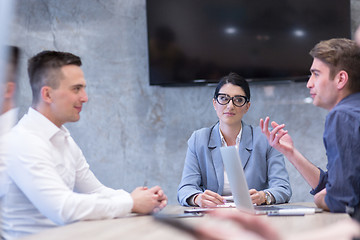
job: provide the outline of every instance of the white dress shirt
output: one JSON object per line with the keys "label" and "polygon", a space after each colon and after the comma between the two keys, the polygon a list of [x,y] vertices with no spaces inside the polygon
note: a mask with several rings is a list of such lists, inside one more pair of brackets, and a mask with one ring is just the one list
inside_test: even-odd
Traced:
{"label": "white dress shirt", "polygon": [[124,216],[131,212],[133,201],[130,194],[123,190],[114,190],[101,184],[91,171],[80,149],[74,141],[65,127],[59,128],[37,111],[31,108],[28,112],[11,131],[7,137],[8,141],[6,157],[7,170],[9,179],[8,184],[8,191],[4,198],[2,213],[3,217],[3,238],[11,239],[38,232],[44,229],[80,220],[105,219]]}

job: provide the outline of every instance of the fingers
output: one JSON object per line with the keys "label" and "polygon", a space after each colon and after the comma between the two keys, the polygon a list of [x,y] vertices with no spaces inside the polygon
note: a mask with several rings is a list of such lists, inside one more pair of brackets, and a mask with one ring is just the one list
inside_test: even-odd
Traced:
{"label": "fingers", "polygon": [[134,212],[138,213],[147,214],[152,212],[155,213],[159,211],[164,208],[167,204],[167,197],[164,192],[159,186],[156,186],[149,189],[146,187],[138,187],[130,194],[133,198],[134,202],[134,206],[132,210]]}
{"label": "fingers", "polygon": [[264,133],[268,138],[270,134],[268,127],[269,125],[269,117],[267,117],[266,116],[265,121],[262,119],[260,119],[260,126],[262,133]]}
{"label": "fingers", "polygon": [[166,200],[167,200],[167,197],[161,187],[157,186],[155,186],[149,189],[149,191],[155,195],[159,201]]}
{"label": "fingers", "polygon": [[250,195],[252,195],[258,192],[257,191],[256,189],[250,189],[249,192]]}
{"label": "fingers", "polygon": [[260,205],[265,201],[265,199],[262,195],[260,191],[258,191],[255,189],[250,189],[249,191],[250,197],[252,201],[253,204]]}
{"label": "fingers", "polygon": [[224,203],[224,198],[222,197],[218,194],[210,190],[206,190],[204,193],[205,197],[206,200],[211,201],[217,205],[220,205]]}
{"label": "fingers", "polygon": [[152,193],[156,194],[158,191],[162,190],[160,186],[155,186],[149,189]]}
{"label": "fingers", "polygon": [[158,206],[154,209],[155,211],[158,207],[160,211],[162,209],[167,205],[167,201],[168,199],[163,190],[159,186],[155,186],[148,190],[153,194],[153,199],[156,200],[156,206]]}
{"label": "fingers", "polygon": [[215,207],[219,204],[217,204],[209,200],[206,200],[202,199],[201,204],[202,207]]}
{"label": "fingers", "polygon": [[215,206],[220,205],[224,204],[224,199],[218,194],[209,190],[207,190],[203,193],[198,195],[195,199],[195,203],[200,206],[203,207],[217,207]]}
{"label": "fingers", "polygon": [[[283,129],[279,130],[278,134],[276,134],[274,140],[273,139],[274,143],[278,143],[282,137],[288,133],[288,131],[286,130],[281,130]],[[285,128],[285,125],[284,126]]]}
{"label": "fingers", "polygon": [[248,228],[252,226],[255,222],[257,218],[253,214],[245,212],[241,212],[241,214],[237,211],[226,211],[216,210],[209,213],[211,215],[221,219],[226,219],[231,220],[242,226],[247,229]]}
{"label": "fingers", "polygon": [[283,130],[283,129],[285,126],[285,124],[281,124],[281,125],[276,124],[276,126],[270,133],[269,140],[270,144],[273,144],[278,143],[282,136],[285,136],[283,135],[287,134],[287,130]]}
{"label": "fingers", "polygon": [[261,117],[259,125],[262,130],[264,126],[264,121]]}
{"label": "fingers", "polygon": [[158,196],[157,200],[159,203],[159,207],[160,209],[164,208],[167,204],[167,200],[168,200],[167,196],[164,194],[163,190],[159,190],[161,191],[158,191]]}
{"label": "fingers", "polygon": [[272,121],[271,124],[272,128],[274,128],[278,126],[279,124],[274,121]]}
{"label": "fingers", "polygon": [[162,209],[167,206],[167,199],[163,199],[165,200],[160,201],[159,208]]}
{"label": "fingers", "polygon": [[241,214],[237,211],[230,211],[214,210],[216,211],[211,211],[209,214],[213,216],[215,216],[219,218],[234,220],[239,223],[243,224],[244,223],[248,223],[254,216],[253,214],[246,212],[241,212]]}
{"label": "fingers", "polygon": [[167,198],[162,189],[160,189],[160,190],[154,193],[155,194],[157,195],[159,200],[162,200],[163,198]]}
{"label": "fingers", "polygon": [[236,211],[221,211],[217,210],[219,211],[214,211],[209,214],[218,217],[222,219],[227,219],[232,220],[245,229],[253,232],[267,239],[271,240],[280,239],[280,237],[277,233],[275,229],[272,228],[265,222],[260,218],[256,216],[249,213],[243,212],[240,213]]}
{"label": "fingers", "polygon": [[261,119],[260,120],[260,126],[262,133],[264,133],[271,144],[272,144],[279,141],[279,139],[287,133],[287,131],[283,130],[285,126],[285,124],[281,124],[281,125],[278,124],[274,121],[271,122],[271,125],[273,129],[270,133],[269,128],[269,121],[270,121],[269,117],[266,117],[265,120]]}

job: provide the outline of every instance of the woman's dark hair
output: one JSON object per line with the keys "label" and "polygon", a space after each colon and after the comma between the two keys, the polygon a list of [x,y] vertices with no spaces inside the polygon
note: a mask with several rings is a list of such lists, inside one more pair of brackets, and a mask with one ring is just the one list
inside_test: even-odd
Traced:
{"label": "woman's dark hair", "polygon": [[237,86],[241,87],[243,89],[248,100],[249,102],[250,100],[250,90],[248,82],[242,77],[239,75],[233,72],[232,72],[227,75],[221,78],[215,90],[214,97],[215,100],[217,96],[218,95],[221,88],[226,84],[230,83]]}

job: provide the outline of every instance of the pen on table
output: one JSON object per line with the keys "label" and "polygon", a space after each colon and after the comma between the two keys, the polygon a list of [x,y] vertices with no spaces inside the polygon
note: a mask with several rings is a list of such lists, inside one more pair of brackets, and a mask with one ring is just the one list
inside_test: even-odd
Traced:
{"label": "pen on table", "polygon": [[274,212],[270,212],[266,214],[269,216],[305,216],[305,214],[303,213],[288,213]]}
{"label": "pen on table", "polygon": [[302,208],[300,209],[284,209],[276,210],[272,212],[268,213],[268,216],[303,216],[309,214],[315,214],[315,209],[313,208]]}

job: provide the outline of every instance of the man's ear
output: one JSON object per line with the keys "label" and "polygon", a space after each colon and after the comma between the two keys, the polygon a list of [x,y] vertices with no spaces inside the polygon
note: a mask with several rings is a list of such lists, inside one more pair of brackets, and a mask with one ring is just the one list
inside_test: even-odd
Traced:
{"label": "man's ear", "polygon": [[13,82],[7,82],[5,86],[5,91],[4,98],[8,98],[9,99],[14,97],[15,96],[16,88],[16,84]]}
{"label": "man's ear", "polygon": [[348,75],[346,71],[342,70],[337,74],[336,82],[337,80],[337,86],[338,90],[344,89],[346,86],[348,82]]}
{"label": "man's ear", "polygon": [[52,92],[52,88],[48,86],[44,86],[41,88],[40,95],[41,93],[41,98],[44,102],[48,103],[52,103],[51,92]]}

